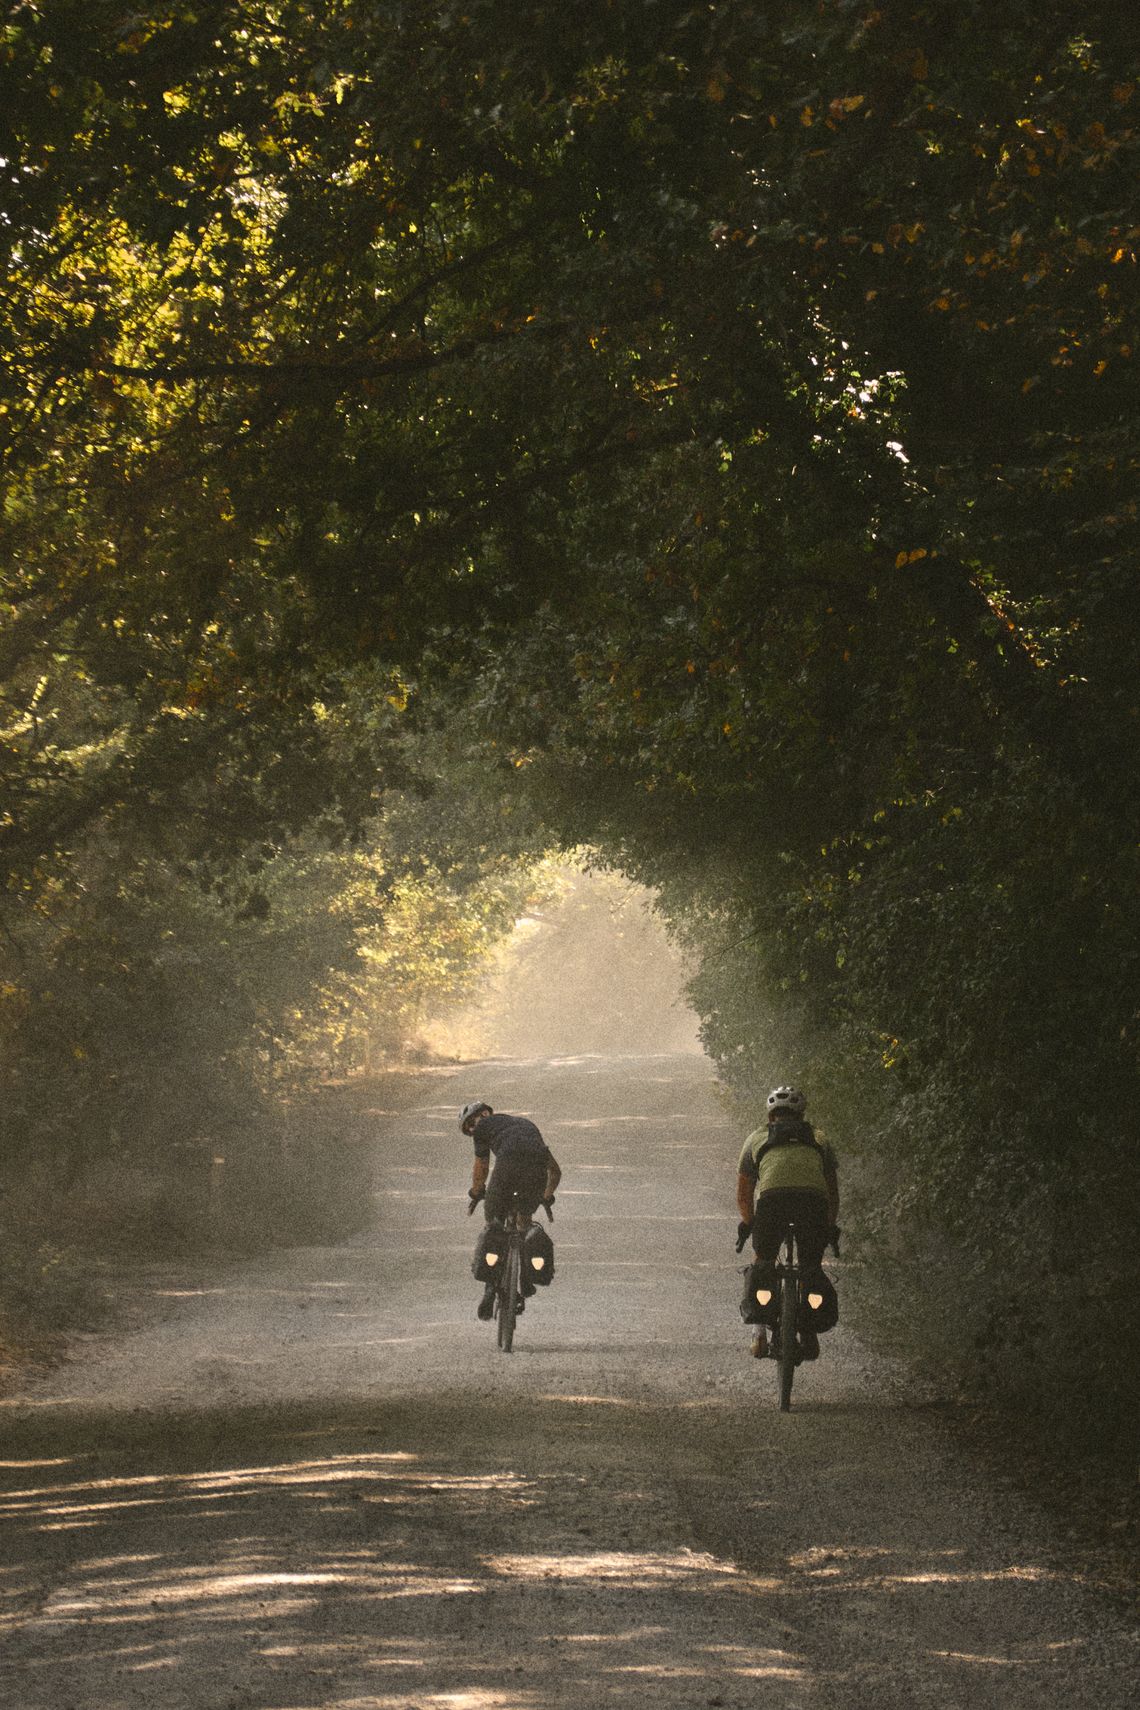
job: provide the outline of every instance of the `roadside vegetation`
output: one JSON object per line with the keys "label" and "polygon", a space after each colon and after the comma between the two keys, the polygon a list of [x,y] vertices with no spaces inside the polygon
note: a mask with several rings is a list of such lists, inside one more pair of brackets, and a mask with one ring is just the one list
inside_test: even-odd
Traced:
{"label": "roadside vegetation", "polygon": [[104,827],[55,860],[48,884],[26,883],[9,913],[3,1003],[3,1168],[0,1344],[46,1349],[61,1332],[99,1317],[99,1268],[115,1255],[144,1257],[332,1239],[368,1220],[371,1164],[362,1135],[329,1110],[321,1085],[361,1070],[390,1071],[402,1064],[428,1016],[444,1014],[468,995],[470,973],[511,929],[518,913],[544,896],[547,883],[526,858],[489,855],[448,874],[433,862],[421,805],[408,807],[409,824],[390,803],[349,842],[300,832],[234,851],[221,861],[148,848],[145,829],[118,830],[113,854]]}
{"label": "roadside vegetation", "polygon": [[744,1108],[772,1077],[809,1080],[823,1126],[862,1155],[868,1191],[848,1238],[880,1289],[876,1324],[897,1346],[1084,1441],[1118,1442],[1139,1400],[1134,1223],[1137,1188],[1136,220],[1138,76],[1132,20],[1115,2],[1044,21],[1039,5],[897,4],[528,7],[527,28],[504,33],[497,5],[229,4],[24,8],[3,26],[3,468],[2,1000],[5,1175],[44,1196],[108,1165],[147,1171],[198,1136],[253,1135],[283,1073],[397,1050],[426,1002],[448,997],[521,909],[543,850],[583,846],[652,889],[690,956],[706,1044]]}

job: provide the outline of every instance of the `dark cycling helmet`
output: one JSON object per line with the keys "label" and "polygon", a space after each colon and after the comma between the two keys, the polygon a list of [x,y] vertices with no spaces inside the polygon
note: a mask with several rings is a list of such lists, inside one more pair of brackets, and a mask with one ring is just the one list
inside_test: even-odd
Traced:
{"label": "dark cycling helmet", "polygon": [[474,1122],[478,1116],[493,1114],[492,1106],[483,1101],[475,1101],[464,1104],[460,1116],[460,1126],[463,1133],[470,1136],[473,1132]]}
{"label": "dark cycling helmet", "polygon": [[797,1116],[802,1116],[806,1108],[806,1097],[802,1091],[789,1086],[781,1086],[771,1091],[767,1098],[767,1109],[770,1114],[777,1111],[787,1111]]}

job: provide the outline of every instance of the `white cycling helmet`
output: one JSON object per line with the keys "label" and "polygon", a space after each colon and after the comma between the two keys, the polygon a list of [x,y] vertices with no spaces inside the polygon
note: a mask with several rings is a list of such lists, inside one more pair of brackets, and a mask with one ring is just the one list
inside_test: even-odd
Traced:
{"label": "white cycling helmet", "polygon": [[806,1108],[806,1097],[802,1091],[790,1086],[780,1086],[771,1091],[767,1098],[767,1109],[770,1114],[777,1111],[788,1111],[797,1116],[802,1116]]}
{"label": "white cycling helmet", "polygon": [[473,1101],[464,1105],[460,1114],[460,1126],[463,1133],[471,1136],[477,1118],[483,1115],[493,1114],[492,1107],[484,1101]]}

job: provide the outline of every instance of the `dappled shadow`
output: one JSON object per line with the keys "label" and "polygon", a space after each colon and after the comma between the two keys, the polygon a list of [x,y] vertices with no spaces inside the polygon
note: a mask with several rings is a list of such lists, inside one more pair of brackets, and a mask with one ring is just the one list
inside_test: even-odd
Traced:
{"label": "dappled shadow", "polygon": [[786,1640],[806,1657],[811,1669],[813,1704],[831,1710],[866,1704],[878,1710],[911,1710],[918,1703],[960,1710],[962,1706],[1060,1705],[1096,1708],[1130,1702],[1136,1633],[1112,1614],[1107,1589],[1070,1567],[1056,1539],[1051,1551],[1041,1546],[1042,1517],[1004,1499],[981,1474],[971,1481],[968,1466],[956,1465],[950,1439],[932,1413],[858,1402],[828,1405],[799,1398],[790,1414],[757,1413],[748,1479],[731,1495],[719,1469],[718,1420],[705,1409],[704,1466],[690,1464],[683,1500],[697,1543],[709,1538],[764,1582],[767,1604],[782,1609]]}
{"label": "dappled shadow", "polygon": [[381,1425],[348,1424],[327,1413],[294,1414],[287,1430],[270,1416],[169,1418],[160,1431],[117,1419],[37,1417],[37,1442],[54,1433],[60,1453],[11,1454],[4,1467],[0,1510],[14,1567],[0,1581],[9,1701],[28,1707],[82,1703],[85,1710],[107,1710],[150,1690],[195,1705],[275,1706],[448,1704],[546,1706],[602,1691],[611,1702],[639,1700],[646,1681],[797,1679],[802,1665],[781,1649],[736,1655],[732,1643],[756,1584],[732,1562],[646,1531],[646,1500],[635,1479],[611,1479],[601,1517],[580,1470],[508,1470],[487,1464],[481,1420],[468,1418],[471,1466],[394,1411]]}
{"label": "dappled shadow", "polygon": [[[147,1701],[250,1710],[407,1710],[407,1706],[513,1706],[528,1710],[600,1700],[614,1704],[759,1706],[858,1702],[873,1679],[875,1704],[1001,1702],[977,1682],[1025,1676],[1047,1693],[1078,1651],[1089,1696],[1067,1691],[1067,1704],[1106,1703],[1064,1576],[999,1544],[984,1555],[945,1533],[934,1546],[914,1544],[905,1519],[880,1502],[829,1543],[827,1510],[784,1456],[812,1454],[814,1423],[800,1417],[768,1445],[769,1477],[753,1459],[736,1478],[725,1421],[588,1392],[537,1396],[514,1410],[520,1454],[510,1454],[511,1425],[492,1402],[449,1411],[445,1399],[353,1414],[330,1407],[130,1420],[73,1413],[18,1421],[0,1477],[9,1566],[0,1578],[0,1620],[7,1637],[6,1700],[30,1710],[72,1704],[99,1710]],[[686,1518],[670,1492],[645,1490],[644,1454],[631,1462],[625,1450],[667,1442],[671,1459],[693,1469]],[[556,1465],[541,1445],[559,1443]]]}

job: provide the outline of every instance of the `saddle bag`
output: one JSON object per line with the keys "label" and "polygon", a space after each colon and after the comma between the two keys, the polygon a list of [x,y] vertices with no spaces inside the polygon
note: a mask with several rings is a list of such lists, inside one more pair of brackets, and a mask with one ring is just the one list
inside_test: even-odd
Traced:
{"label": "saddle bag", "polygon": [[530,1226],[525,1235],[523,1259],[525,1272],[532,1282],[541,1286],[549,1285],[554,1275],[554,1250],[552,1240],[545,1229],[536,1223]]}

